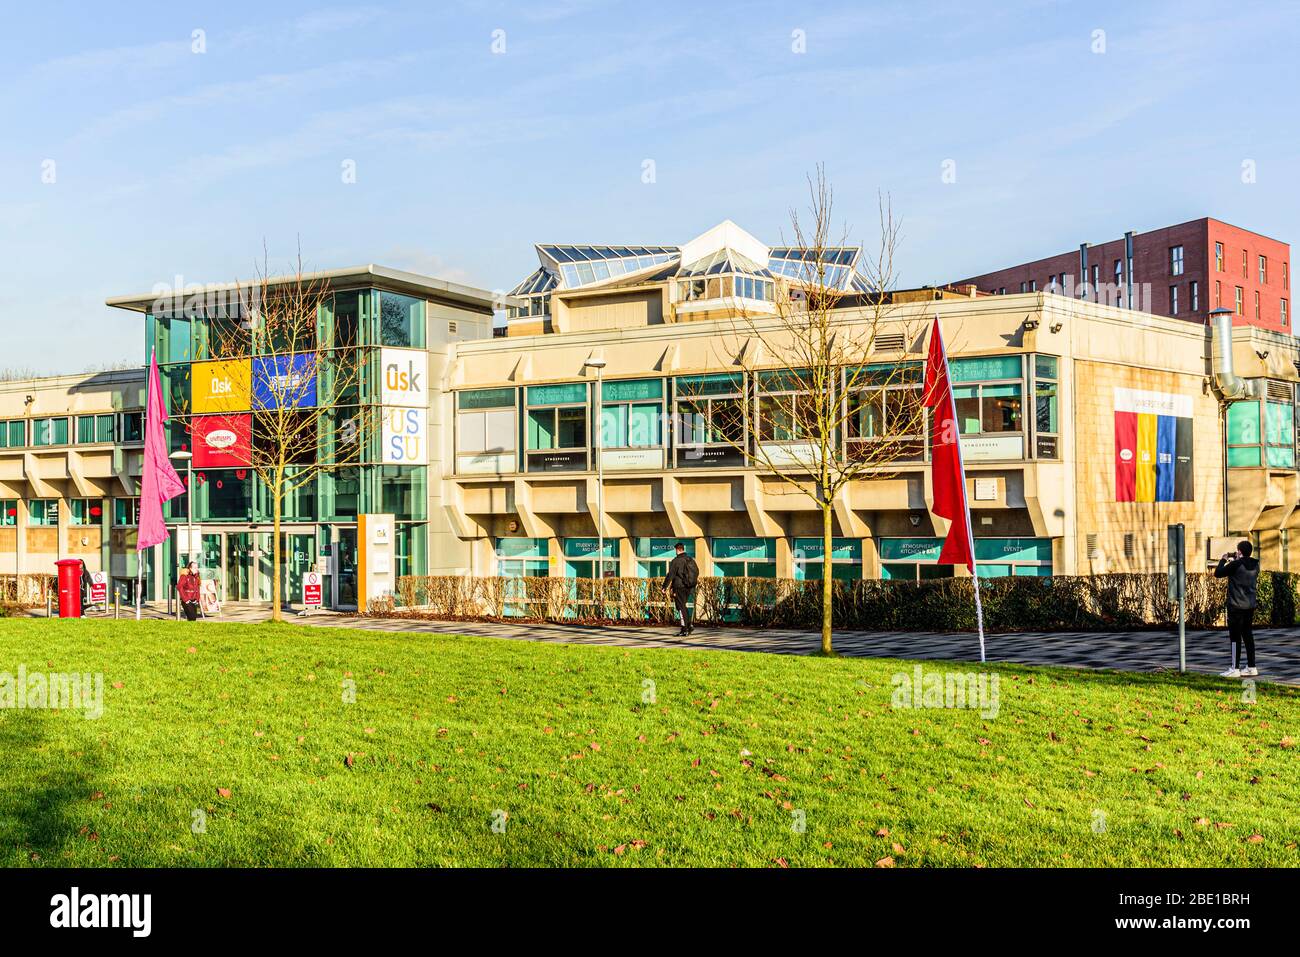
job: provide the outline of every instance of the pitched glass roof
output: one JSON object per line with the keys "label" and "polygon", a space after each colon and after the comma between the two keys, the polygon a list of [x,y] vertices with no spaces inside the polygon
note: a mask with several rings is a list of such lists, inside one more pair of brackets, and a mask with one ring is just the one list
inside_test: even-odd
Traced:
{"label": "pitched glass roof", "polygon": [[728,273],[742,273],[771,279],[772,274],[768,269],[754,262],[747,257],[733,250],[723,248],[691,264],[683,265],[675,275],[687,276],[714,275]]}
{"label": "pitched glass roof", "polygon": [[[823,283],[827,286],[844,290],[855,273],[855,266],[861,247],[852,246],[847,247],[826,247],[819,251],[794,247],[775,247],[771,249],[768,266],[774,273],[806,284]],[[819,262],[824,271],[819,276]]]}
{"label": "pitched glass roof", "polygon": [[515,296],[521,296],[549,292],[558,286],[558,278],[554,273],[544,268],[540,268],[515,287],[508,295]]}

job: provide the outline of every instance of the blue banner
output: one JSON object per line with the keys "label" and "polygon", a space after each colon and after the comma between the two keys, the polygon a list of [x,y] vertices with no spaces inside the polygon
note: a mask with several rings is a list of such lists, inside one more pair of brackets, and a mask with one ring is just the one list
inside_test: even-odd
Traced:
{"label": "blue banner", "polygon": [[257,357],[252,360],[253,409],[298,408],[309,408],[317,405],[317,384],[316,355],[308,353],[263,357]]}

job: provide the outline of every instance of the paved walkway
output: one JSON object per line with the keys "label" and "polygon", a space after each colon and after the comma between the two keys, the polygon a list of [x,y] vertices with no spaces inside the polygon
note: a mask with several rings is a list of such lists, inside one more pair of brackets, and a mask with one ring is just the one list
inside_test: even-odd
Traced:
{"label": "paved walkway", "polygon": [[[306,626],[356,628],[399,633],[443,633],[487,636],[507,639],[627,647],[714,649],[809,655],[820,647],[819,633],[785,629],[756,630],[731,627],[700,627],[690,638],[674,638],[674,627],[622,626],[616,627],[538,623],[447,621],[366,618],[321,611],[305,618],[287,612],[289,622]],[[1144,671],[1178,668],[1178,642],[1176,632],[1109,632],[1026,633],[990,635],[986,638],[987,660],[1027,664]],[[970,633],[898,633],[837,631],[834,648],[845,656],[979,661],[978,638]],[[1300,630],[1274,629],[1256,631],[1260,679],[1300,685]],[[1187,669],[1214,675],[1227,667],[1228,645],[1224,629],[1187,631]],[[260,606],[226,606],[217,622],[259,622],[269,619],[269,610]],[[152,619],[166,618],[165,609],[145,609],[145,615]]]}

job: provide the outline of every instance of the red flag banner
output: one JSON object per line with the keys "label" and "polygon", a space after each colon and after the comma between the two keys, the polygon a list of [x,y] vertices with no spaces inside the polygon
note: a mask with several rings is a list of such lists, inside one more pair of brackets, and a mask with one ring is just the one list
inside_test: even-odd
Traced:
{"label": "red flag banner", "polygon": [[958,425],[945,348],[937,316],[933,324],[925,373],[924,390],[924,404],[932,410],[931,429],[933,513],[952,521],[938,560],[940,564],[964,565],[974,574],[975,564]]}

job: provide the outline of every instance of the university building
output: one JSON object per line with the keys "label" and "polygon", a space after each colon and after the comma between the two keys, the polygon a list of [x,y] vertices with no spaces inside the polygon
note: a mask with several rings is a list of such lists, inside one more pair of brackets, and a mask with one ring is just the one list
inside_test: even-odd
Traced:
{"label": "university building", "polygon": [[[1239,320],[1202,297],[1195,314],[1162,315],[1103,300],[967,284],[891,293],[867,364],[888,373],[842,397],[851,414],[836,442],[841,456],[890,440],[902,457],[853,483],[835,503],[833,548],[823,555],[820,512],[780,477],[753,466],[744,449],[791,450],[806,438],[791,433],[779,410],[798,399],[779,376],[766,375],[753,333],[777,325],[778,304],[814,266],[841,292],[837,313],[854,329],[871,322],[875,310],[855,246],[824,250],[817,265],[799,248],[770,247],[729,221],[679,246],[538,245],[538,268],[505,297],[507,335],[494,337],[492,293],[374,265],[318,274],[331,290],[318,329],[334,349],[367,351],[373,371],[355,401],[380,413],[363,461],[307,487],[288,504],[285,591],[294,599],[306,568],[326,570],[325,605],[345,609],[358,605],[358,516],[394,515],[397,574],[659,577],[677,540],[685,542],[707,576],[921,580],[955,573],[936,562],[946,523],[932,512],[926,435],[900,435],[898,411],[918,392],[931,321],[941,321],[952,365],[980,574],[1051,576],[1165,569],[1165,526],[1185,523],[1190,566],[1203,565],[1216,536],[1251,536],[1267,568],[1296,568],[1298,349],[1288,327]],[[49,572],[58,557],[81,556],[128,595],[135,576],[134,528],[144,376],[129,372],[0,385],[0,571]],[[255,355],[234,364],[212,358],[212,323],[223,314],[153,293],[107,300],[140,314],[145,358],[156,351],[173,415],[171,446],[193,453],[193,512],[205,568],[228,601],[267,602],[272,590],[268,493],[238,456],[260,377],[277,374]],[[146,562],[146,598],[164,598],[180,556],[175,536]],[[1287,256],[1271,250],[1267,274],[1280,300]],[[167,504],[168,524],[178,530],[190,518],[188,494]],[[322,428],[322,443],[347,433],[347,415]],[[234,284],[204,289],[219,302]],[[1186,242],[1183,269],[1198,269]]]}

